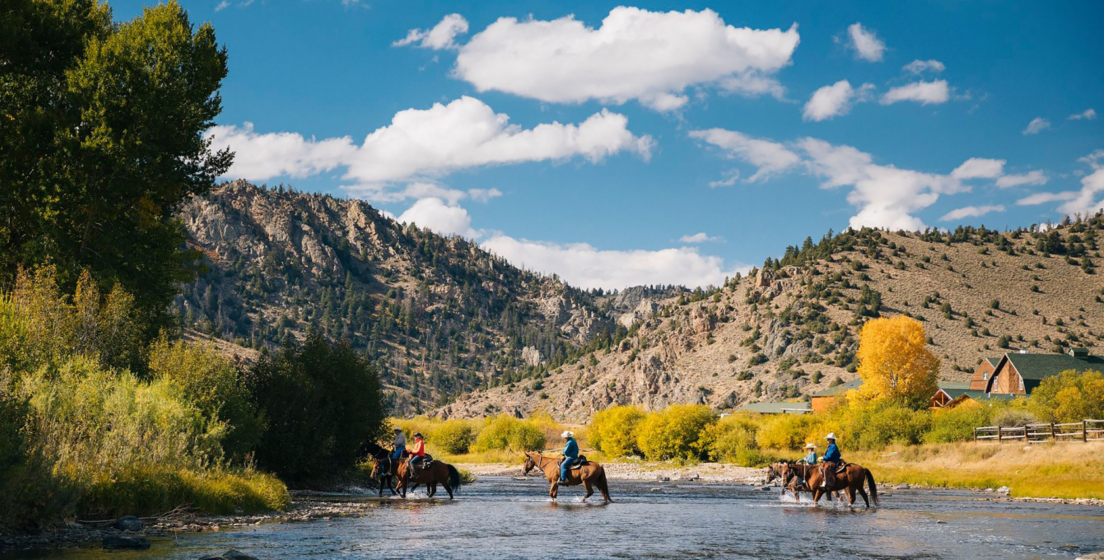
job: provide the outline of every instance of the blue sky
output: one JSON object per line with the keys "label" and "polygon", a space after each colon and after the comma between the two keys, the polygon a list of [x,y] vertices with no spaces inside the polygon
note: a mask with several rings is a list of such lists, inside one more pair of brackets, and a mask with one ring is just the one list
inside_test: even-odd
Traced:
{"label": "blue sky", "polygon": [[[1060,219],[1066,213],[1095,211],[1104,203],[1104,100],[1103,4],[1096,2],[1028,2],[558,3],[510,2],[435,3],[320,0],[182,1],[193,21],[211,21],[230,54],[230,73],[222,89],[224,110],[211,137],[239,153],[230,177],[366,199],[395,216],[444,233],[464,235],[526,267],[559,275],[578,286],[615,288],[642,283],[710,284],[812,236],[854,225],[905,228],[974,225],[1002,228]],[[139,14],[143,2],[110,2],[119,21]]]}

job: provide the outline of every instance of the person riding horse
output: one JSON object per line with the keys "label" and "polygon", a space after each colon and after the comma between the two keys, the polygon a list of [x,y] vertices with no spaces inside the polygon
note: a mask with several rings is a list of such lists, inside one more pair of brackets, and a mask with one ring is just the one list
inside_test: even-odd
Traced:
{"label": "person riding horse", "polygon": [[414,442],[411,448],[408,452],[410,456],[408,463],[411,468],[413,473],[417,473],[418,467],[425,459],[425,446],[422,434],[420,433],[414,433]]}
{"label": "person riding horse", "polygon": [[824,473],[824,478],[822,482],[822,487],[827,487],[835,484],[835,476],[836,472],[843,463],[842,457],[836,442],[836,438],[834,432],[828,434],[825,438],[829,443],[824,456],[822,458],[822,462],[826,465],[823,467]]}
{"label": "person riding horse", "polygon": [[395,435],[393,442],[393,448],[391,456],[392,460],[397,460],[401,459],[406,446],[406,440],[404,435],[403,435],[401,427],[397,426],[393,428]]}
{"label": "person riding horse", "polygon": [[579,447],[574,437],[573,431],[564,431],[561,435],[566,441],[564,449],[562,453],[564,457],[560,469],[560,482],[566,482],[568,477],[568,472],[573,463],[578,460],[579,451]]}

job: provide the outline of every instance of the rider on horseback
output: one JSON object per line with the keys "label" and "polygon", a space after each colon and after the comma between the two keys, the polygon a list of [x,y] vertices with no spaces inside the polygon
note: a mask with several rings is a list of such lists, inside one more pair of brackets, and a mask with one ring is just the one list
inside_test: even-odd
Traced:
{"label": "rider on horseback", "polygon": [[425,459],[425,447],[422,434],[418,433],[414,433],[414,442],[409,452],[410,456],[408,463],[411,468],[416,473],[417,466]]}
{"label": "rider on horseback", "polygon": [[835,442],[836,438],[834,432],[828,434],[825,439],[830,442],[822,459],[825,464],[824,469],[824,477],[821,487],[827,487],[835,484],[835,475],[837,470],[843,462],[840,451]]}
{"label": "rider on horseback", "polygon": [[799,463],[803,463],[807,465],[813,465],[817,464],[816,444],[812,443],[808,443],[805,447],[805,449],[810,451],[806,456],[798,461]]}
{"label": "rider on horseback", "polygon": [[561,435],[566,441],[565,447],[562,453],[564,458],[561,464],[560,473],[560,482],[567,482],[567,474],[572,464],[577,460],[579,453],[579,447],[573,436],[573,432],[569,431],[565,431]]}
{"label": "rider on horseback", "polygon": [[393,443],[393,450],[391,456],[392,459],[397,460],[401,458],[406,446],[406,440],[404,435],[403,435],[401,427],[397,426],[393,428],[395,436]]}

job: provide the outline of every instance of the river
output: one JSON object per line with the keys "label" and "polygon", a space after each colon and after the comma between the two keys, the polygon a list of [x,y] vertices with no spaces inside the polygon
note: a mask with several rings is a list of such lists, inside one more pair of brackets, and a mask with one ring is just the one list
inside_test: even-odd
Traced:
{"label": "river", "polygon": [[544,480],[485,477],[463,489],[456,500],[426,500],[420,490],[416,499],[405,501],[364,497],[368,505],[363,516],[264,525],[155,540],[151,550],[140,552],[106,552],[94,549],[75,549],[1,555],[2,559],[98,560],[193,559],[235,548],[264,560],[316,558],[462,559],[641,558],[670,559],[711,558],[871,558],[886,559],[947,558],[998,559],[1070,558],[1104,550],[1104,511],[1101,507],[985,500],[982,494],[961,491],[883,490],[880,508],[850,511],[823,502],[819,507],[782,501],[776,488],[765,491],[744,485],[683,482],[665,483],[610,481],[614,504],[580,503],[582,491],[578,486],[561,491],[559,503],[548,502]]}

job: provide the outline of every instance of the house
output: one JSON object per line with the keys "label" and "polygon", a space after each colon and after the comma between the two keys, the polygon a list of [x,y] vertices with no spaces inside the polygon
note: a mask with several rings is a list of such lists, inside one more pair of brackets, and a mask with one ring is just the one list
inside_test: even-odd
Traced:
{"label": "house", "polygon": [[989,378],[991,377],[1000,361],[1002,357],[991,357],[983,359],[973,373],[970,380],[968,389],[984,392],[988,383]]}
{"label": "house", "polygon": [[[940,382],[936,393],[932,396],[929,402],[929,408],[941,408],[954,401],[958,398],[970,392],[971,383],[962,383]],[[972,391],[984,397],[984,391]]]}
{"label": "house", "polygon": [[810,403],[802,401],[796,402],[771,402],[751,403],[744,405],[737,409],[739,412],[750,412],[762,414],[805,414],[811,412]]}
{"label": "house", "polygon": [[854,389],[858,389],[862,384],[862,379],[855,379],[829,388],[813,394],[810,403],[812,412],[817,413],[823,412],[829,408],[837,399],[848,391]]}
{"label": "house", "polygon": [[1068,370],[1082,371],[1088,369],[1104,371],[1104,356],[1091,356],[1085,348],[1070,348],[1066,354],[1050,354],[1006,353],[998,363],[989,378],[984,390],[987,394],[1028,395],[1046,378]]}

